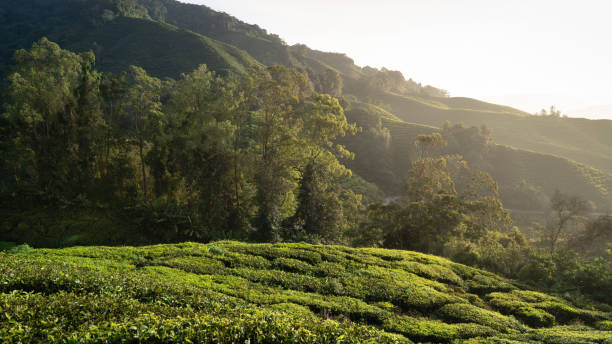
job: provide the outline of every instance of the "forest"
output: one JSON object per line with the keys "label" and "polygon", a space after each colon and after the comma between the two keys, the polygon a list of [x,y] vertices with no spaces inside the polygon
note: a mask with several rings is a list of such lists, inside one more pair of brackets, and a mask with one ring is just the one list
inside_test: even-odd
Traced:
{"label": "forest", "polygon": [[[141,337],[143,342],[401,342],[480,343],[553,342],[608,343],[612,320],[612,167],[607,123],[563,118],[556,109],[534,116],[512,108],[449,95],[444,89],[422,84],[386,68],[358,67],[347,55],[321,52],[300,44],[289,46],[274,34],[208,8],[165,0],[71,0],[62,5],[29,0],[31,8],[11,2],[0,6],[0,26],[11,32],[0,46],[0,86],[0,316],[0,342],[114,342]],[[113,309],[101,317],[90,309]],[[34,317],[22,309],[41,309]],[[588,137],[590,145],[572,144]],[[49,6],[50,16],[41,16],[44,6]],[[302,321],[303,328],[291,326],[292,321]],[[360,279],[375,287],[367,291]],[[41,29],[31,29],[35,18]]]}
{"label": "forest", "polygon": [[74,54],[43,38],[29,49],[16,52],[17,65],[11,75],[3,119],[2,164],[2,205],[7,240],[51,247],[81,244],[141,244],[232,239],[261,242],[304,242],[397,248],[441,255],[511,277],[564,290],[578,290],[606,302],[611,282],[609,248],[603,245],[610,236],[610,218],[607,214],[588,221],[585,217],[593,205],[579,197],[556,192],[551,199],[549,222],[533,230],[531,241],[516,227],[500,199],[496,182],[488,173],[472,168],[463,156],[453,151],[453,146],[470,147],[476,152],[491,143],[486,127],[445,126],[440,133],[418,135],[413,144],[414,158],[408,171],[402,198],[393,202],[363,198],[369,187],[344,164],[356,156],[337,140],[359,133],[363,128],[347,121],[340,99],[316,92],[308,76],[282,66],[255,68],[244,74],[217,75],[204,66],[175,80],[159,80],[135,65],[122,74],[99,73],[94,68],[95,57],[90,53]]}

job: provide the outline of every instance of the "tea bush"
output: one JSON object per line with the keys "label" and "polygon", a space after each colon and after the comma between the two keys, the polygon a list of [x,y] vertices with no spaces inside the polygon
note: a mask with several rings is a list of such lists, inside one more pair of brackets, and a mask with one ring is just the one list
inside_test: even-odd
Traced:
{"label": "tea bush", "polygon": [[591,304],[590,309],[581,308],[562,298],[523,289],[513,281],[437,257],[405,251],[296,244],[251,244],[224,241],[208,244],[188,243],[139,247],[75,247],[60,249],[36,249],[0,252],[0,343],[184,343],[407,343],[416,342],[519,343],[523,342],[580,343],[610,343],[612,314]]}

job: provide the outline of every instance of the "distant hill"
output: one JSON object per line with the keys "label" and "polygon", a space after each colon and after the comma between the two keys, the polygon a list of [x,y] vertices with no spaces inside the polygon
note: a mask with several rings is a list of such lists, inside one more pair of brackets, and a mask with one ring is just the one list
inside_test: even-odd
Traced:
{"label": "distant hill", "polygon": [[176,78],[182,73],[190,72],[202,64],[207,64],[210,69],[219,72],[234,71],[241,72],[260,63],[246,53],[235,47],[175,26],[151,20],[144,8],[125,6],[131,2],[92,0],[29,0],[23,1],[7,0],[0,3],[0,28],[4,36],[0,43],[0,74],[5,74],[10,67],[13,52],[18,49],[30,47],[32,43],[44,36],[65,48],[77,52],[91,50],[97,55],[97,68],[103,71],[117,72],[127,70],[129,65],[140,65],[151,74],[160,78],[169,77]]}
{"label": "distant hill", "polygon": [[594,106],[584,108],[576,109],[568,111],[568,115],[574,117],[594,118],[605,119],[612,119],[612,104],[608,105],[604,105]]}
{"label": "distant hill", "polygon": [[612,138],[609,134],[612,130],[612,120],[593,120],[570,118],[557,118],[533,116],[512,108],[491,106],[490,104],[471,100],[467,101],[463,98],[427,98],[386,93],[380,93],[376,99],[382,104],[387,105],[394,114],[404,121],[440,126],[446,121],[453,123],[462,123],[468,126],[479,126],[484,123],[491,129],[494,140],[498,143],[523,149],[561,156],[589,165],[612,174]]}
{"label": "distant hill", "polygon": [[30,250],[26,247],[14,247],[11,253],[0,253],[0,299],[3,305],[4,318],[0,320],[0,339],[7,343],[28,342],[62,343],[67,342],[97,343],[102,342],[291,343],[395,343],[431,342],[436,343],[559,343],[610,344],[612,313],[595,305],[579,307],[561,297],[538,292],[497,275],[434,256],[408,251],[299,244],[249,244],[234,242],[214,242],[206,245],[191,243],[142,247],[82,247]]}
{"label": "distant hill", "polygon": [[[522,194],[515,189],[523,182],[536,188],[539,198],[545,202],[557,189],[565,193],[576,194],[594,202],[600,211],[608,211],[612,205],[612,174],[594,168],[563,157],[498,144],[494,144],[484,155],[482,161],[470,161],[467,152],[462,152],[471,164],[490,173],[500,183],[501,197],[504,203],[518,209],[534,209],[534,194]],[[389,194],[399,195],[402,187],[415,155],[412,144],[418,135],[440,131],[438,127],[406,122],[387,111],[375,105],[353,101],[346,108],[347,117],[360,125],[364,130],[356,136],[345,139],[347,146],[357,153],[354,161],[347,161],[348,165],[358,174],[367,180],[375,183]],[[542,208],[548,205],[538,204]],[[518,116],[516,115],[499,115],[503,116]]]}

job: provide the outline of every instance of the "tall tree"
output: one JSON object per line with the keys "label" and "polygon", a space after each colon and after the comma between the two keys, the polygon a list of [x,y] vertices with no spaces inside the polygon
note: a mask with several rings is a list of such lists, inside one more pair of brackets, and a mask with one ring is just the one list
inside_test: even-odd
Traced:
{"label": "tall tree", "polygon": [[[445,142],[439,134],[418,136],[416,143],[421,158],[413,162],[406,184],[406,191],[409,201],[404,205],[398,205],[379,207],[374,216],[391,220],[383,226],[384,244],[389,247],[418,250],[440,254],[444,244],[454,237],[462,237],[468,240],[476,241],[488,231],[502,231],[508,228],[512,221],[498,198],[496,183],[487,173],[470,169],[465,161],[459,156],[433,156],[432,153]],[[381,215],[387,210],[391,213]]]}
{"label": "tall tree", "polygon": [[127,110],[129,113],[132,125],[132,131],[138,146],[138,154],[140,162],[140,169],[143,199],[148,200],[147,168],[145,158],[145,152],[147,141],[152,134],[159,129],[161,122],[161,104],[160,99],[161,81],[156,78],[148,76],[146,72],[141,68],[136,66],[131,66],[129,75],[130,81],[130,85],[128,93]]}
{"label": "tall tree", "polygon": [[38,185],[42,190],[51,190],[66,195],[82,192],[84,187],[96,178],[95,161],[98,153],[97,146],[103,125],[97,100],[98,94],[99,75],[91,70],[91,66],[94,62],[93,54],[89,53],[78,55],[62,49],[54,43],[42,38],[39,42],[34,43],[31,50],[20,50],[15,53],[16,66],[14,71],[9,77],[10,85],[5,117],[12,127],[13,160],[4,162],[13,173],[15,183],[28,182]]}
{"label": "tall tree", "polygon": [[116,75],[108,74],[103,75],[100,85],[101,106],[104,120],[106,124],[106,132],[104,136],[103,159],[103,171],[105,175],[109,173],[112,148],[117,144],[117,140],[124,134],[121,126],[121,122],[124,118],[125,114],[125,105],[127,94],[127,74],[124,73]]}
{"label": "tall tree", "polygon": [[[305,164],[301,169],[301,177],[299,183],[299,191],[297,197],[298,204],[293,220],[294,226],[303,230],[308,235],[314,235],[328,242],[337,242],[346,228],[340,189],[334,185],[338,177],[345,175],[350,175],[350,171],[338,160],[352,158],[352,153],[348,152],[343,146],[334,142],[336,138],[356,133],[356,126],[347,122],[342,108],[337,100],[328,95],[313,94],[310,104],[303,113],[302,118],[303,123],[302,132],[300,136],[305,156]],[[348,206],[350,198],[345,200]]]}
{"label": "tall tree", "polygon": [[214,238],[225,237],[222,233],[228,233],[226,237],[235,237],[247,226],[235,216],[240,216],[238,210],[241,196],[239,181],[234,180],[241,166],[235,166],[236,160],[234,154],[241,154],[232,149],[235,141],[236,127],[233,123],[233,114],[237,107],[234,97],[235,85],[217,76],[203,65],[193,72],[182,76],[172,88],[168,101],[164,108],[164,124],[160,135],[153,138],[152,147],[147,156],[155,183],[156,196],[190,209],[196,214],[200,229],[190,233],[197,237],[214,234]]}
{"label": "tall tree", "polygon": [[568,195],[556,190],[551,199],[551,210],[554,216],[549,221],[545,228],[546,235],[548,240],[550,253],[552,254],[556,251],[559,241],[567,232],[572,222],[583,221],[583,216],[590,210],[588,202],[577,196]]}
{"label": "tall tree", "polygon": [[275,66],[263,71],[252,70],[247,81],[251,85],[255,87],[248,92],[249,97],[248,101],[252,106],[252,113],[254,125],[253,138],[256,170],[255,177],[255,184],[257,189],[256,200],[258,211],[256,222],[259,240],[269,241],[278,239],[281,222],[284,216],[288,215],[291,211],[293,196],[291,192],[295,184],[295,169],[301,156],[298,136],[301,123],[298,114],[302,109],[306,97],[310,90],[305,76],[296,71],[279,66]]}

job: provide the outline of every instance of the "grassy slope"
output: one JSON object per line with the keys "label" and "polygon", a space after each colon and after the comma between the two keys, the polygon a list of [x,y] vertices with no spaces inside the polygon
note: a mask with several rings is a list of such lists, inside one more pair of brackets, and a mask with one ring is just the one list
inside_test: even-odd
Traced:
{"label": "grassy slope", "polygon": [[20,342],[74,342],[85,343],[139,338],[143,342],[180,342],[188,340],[223,343],[249,342],[286,343],[298,342],[319,343],[398,342],[408,343],[412,341],[490,343],[546,342],[551,343],[612,343],[612,314],[609,309],[579,308],[561,298],[522,289],[514,283],[492,274],[433,256],[413,252],[378,249],[359,249],[337,246],[316,246],[305,244],[249,244],[234,242],[218,242],[205,245],[192,243],[143,247],[76,247],[58,250],[41,249],[25,254],[0,254],[0,329],[0,340],[5,343]]}
{"label": "grassy slope", "polygon": [[[502,186],[509,187],[523,180],[541,188],[546,195],[552,195],[556,189],[566,193],[576,194],[596,203],[600,211],[606,211],[612,204],[612,174],[567,159],[562,157],[509,147],[504,145],[495,145],[491,151],[485,156],[486,169]],[[355,161],[350,162],[352,168],[361,176],[369,181],[375,182],[388,192],[397,191],[401,185],[410,167],[410,162],[413,157],[412,143],[417,135],[437,131],[436,127],[402,121],[397,117],[382,108],[369,104],[352,102],[346,113],[350,121],[355,111],[367,112],[371,114],[370,118],[381,118],[384,126],[389,129],[391,136],[391,142],[389,148],[386,152],[389,165],[371,165],[372,160],[379,158],[357,145]],[[375,123],[365,123],[372,127]]]}
{"label": "grassy slope", "polygon": [[387,93],[379,96],[381,102],[390,106],[394,114],[406,121],[438,126],[442,125],[446,121],[453,123],[462,123],[469,126],[479,126],[484,123],[491,129],[494,140],[500,144],[513,146],[522,149],[560,156],[612,173],[612,138],[609,134],[612,130],[612,121],[608,120],[564,119],[557,119],[532,116],[511,108],[491,104],[465,98],[449,98],[427,99],[414,96],[404,96]]}
{"label": "grassy slope", "polygon": [[608,212],[612,204],[612,174],[604,172],[583,164],[572,161],[562,157],[519,149],[501,145],[497,145],[486,157],[487,162],[491,165],[490,173],[501,185],[514,185],[522,179],[541,188],[546,195],[551,195],[557,190],[570,194],[579,195],[587,200],[593,201],[598,207],[599,212]]}
{"label": "grassy slope", "polygon": [[[189,4],[171,0],[137,0],[140,4],[147,8],[150,16],[155,20],[168,23],[180,28],[186,29],[200,34],[235,46],[243,50],[265,65],[281,64],[286,66],[299,67],[295,62],[287,46],[276,36],[268,34],[265,30],[255,25],[245,23],[227,14],[215,11],[204,5]],[[160,6],[164,9],[162,15],[157,14]]]}

